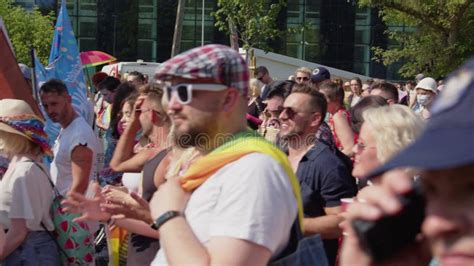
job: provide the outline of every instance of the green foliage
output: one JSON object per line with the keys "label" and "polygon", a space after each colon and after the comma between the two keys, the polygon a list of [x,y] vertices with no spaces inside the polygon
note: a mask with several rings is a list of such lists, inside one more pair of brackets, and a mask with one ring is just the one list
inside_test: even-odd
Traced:
{"label": "green foliage", "polygon": [[412,28],[414,30],[402,32],[391,26],[386,33],[391,40],[399,44],[385,49],[374,47],[375,59],[387,65],[397,62],[403,62],[399,73],[405,77],[412,77],[420,72],[435,77],[445,76],[474,54],[474,9],[473,0],[413,0],[409,1],[401,0],[359,0],[358,4],[362,7],[374,7],[379,9],[379,14],[386,24],[390,26],[404,25]]}
{"label": "green foliage", "polygon": [[31,66],[30,48],[34,47],[42,63],[47,65],[50,47],[54,32],[54,15],[52,12],[45,16],[43,16],[36,6],[32,11],[28,11],[14,4],[12,0],[0,0],[0,15],[3,19],[14,49],[17,61]]}
{"label": "green foliage", "polygon": [[267,40],[271,40],[279,36],[282,32],[277,27],[276,20],[280,11],[285,5],[287,1],[280,0],[276,3],[270,3],[266,0],[218,0],[218,10],[212,14],[216,19],[216,27],[229,34],[231,33],[230,24],[235,26],[239,39],[243,42],[243,49],[247,50],[253,47],[257,47],[267,51],[271,51],[271,49],[266,43]]}

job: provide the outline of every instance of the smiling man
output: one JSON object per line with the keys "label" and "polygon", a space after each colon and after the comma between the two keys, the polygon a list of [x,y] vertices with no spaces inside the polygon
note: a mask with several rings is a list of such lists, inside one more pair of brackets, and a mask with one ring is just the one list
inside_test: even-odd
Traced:
{"label": "smiling man", "polygon": [[165,96],[168,101],[168,113],[174,125],[174,136],[176,145],[180,147],[195,147],[203,156],[192,164],[182,176],[168,178],[167,182],[160,186],[150,204],[152,215],[156,220],[153,227],[158,230],[162,247],[151,265],[161,265],[165,264],[182,265],[196,264],[203,265],[263,265],[283,251],[288,243],[292,224],[296,221],[299,192],[296,179],[283,153],[277,148],[264,140],[255,133],[247,130],[246,121],[248,82],[248,69],[244,59],[235,51],[228,47],[220,45],[207,45],[190,50],[175,57],[162,64],[157,71],[156,78],[166,82]]}
{"label": "smiling man", "polygon": [[280,137],[288,143],[288,156],[292,167],[300,183],[305,216],[304,223],[304,233],[308,236],[318,234],[322,236],[329,265],[335,265],[338,246],[338,239],[341,234],[338,226],[342,219],[338,214],[342,212],[340,199],[354,196],[356,192],[356,186],[354,178],[350,175],[350,171],[339,157],[323,141],[316,141],[316,134],[326,113],[327,103],[324,95],[316,91],[307,85],[295,85],[292,92],[285,100],[282,111],[279,117],[281,122]]}

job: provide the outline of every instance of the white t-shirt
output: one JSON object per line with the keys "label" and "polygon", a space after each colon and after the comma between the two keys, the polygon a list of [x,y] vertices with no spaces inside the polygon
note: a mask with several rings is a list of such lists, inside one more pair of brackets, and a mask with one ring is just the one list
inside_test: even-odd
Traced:
{"label": "white t-shirt", "polygon": [[[265,247],[275,256],[285,248],[289,239],[291,227],[296,218],[297,212],[297,203],[289,179],[284,170],[273,158],[265,154],[253,153],[243,157],[236,161],[225,166],[219,170],[197,189],[192,194],[185,210],[185,216],[187,221],[200,242],[205,244],[213,236],[223,236],[246,240]],[[164,250],[160,249],[151,265],[162,265],[167,263]]]}
{"label": "white t-shirt", "polygon": [[[40,231],[44,230],[40,223],[42,222],[48,230],[53,230],[54,226],[50,214],[50,208],[54,193],[45,173],[26,157],[21,157],[15,156],[12,160],[0,184],[0,222],[7,230],[10,226],[10,219],[25,219],[27,228],[31,231]],[[43,165],[39,163],[45,169]]]}
{"label": "white t-shirt", "polygon": [[99,169],[98,168],[100,164],[99,161],[103,159],[103,151],[98,138],[92,129],[81,116],[77,116],[67,127],[61,130],[56,140],[53,148],[54,158],[51,164],[51,175],[52,179],[60,193],[64,195],[68,192],[72,184],[71,154],[74,148],[79,145],[85,146],[93,151],[93,157],[89,180],[95,180]]}

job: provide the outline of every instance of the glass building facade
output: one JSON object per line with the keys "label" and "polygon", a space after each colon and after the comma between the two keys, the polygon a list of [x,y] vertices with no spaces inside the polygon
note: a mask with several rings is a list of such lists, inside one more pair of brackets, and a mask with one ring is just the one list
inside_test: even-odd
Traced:
{"label": "glass building facade", "polygon": [[[373,56],[371,48],[375,46],[388,47],[397,44],[389,43],[383,33],[387,28],[378,17],[376,9],[358,8],[354,1],[342,0],[288,0],[286,7],[282,10],[277,23],[279,28],[283,30],[304,25],[304,29],[295,33],[289,33],[269,43],[277,53],[377,78],[400,79],[397,72],[399,65],[384,66],[371,60]],[[81,51],[92,50],[101,50],[114,55],[121,61],[135,61],[140,58],[145,61],[162,62],[170,57],[176,14],[177,0],[66,0],[67,6]],[[229,37],[214,27],[215,20],[210,14],[217,9],[217,0],[185,0],[185,7],[180,51],[183,51],[202,44],[213,43],[229,44]],[[23,0],[15,2],[29,9],[35,4],[55,10],[60,5],[53,0]],[[402,27],[398,27],[399,30],[407,30]]]}

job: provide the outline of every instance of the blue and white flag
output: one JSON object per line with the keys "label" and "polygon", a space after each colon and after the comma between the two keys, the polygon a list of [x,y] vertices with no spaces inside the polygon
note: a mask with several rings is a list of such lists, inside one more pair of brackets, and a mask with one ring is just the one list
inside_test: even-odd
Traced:
{"label": "blue and white flag", "polygon": [[[83,67],[80,60],[80,56],[75,37],[67,11],[66,5],[64,0],[62,0],[60,10],[55,27],[53,42],[51,48],[48,67],[44,67],[35,55],[35,68],[36,80],[39,88],[45,82],[52,78],[60,79],[65,83],[72,98],[72,104],[76,112],[92,125],[94,115],[92,103],[87,99],[87,89],[83,71]],[[53,144],[59,133],[60,129],[60,125],[51,121],[45,112],[46,122],[46,131],[49,137],[50,144]]]}

